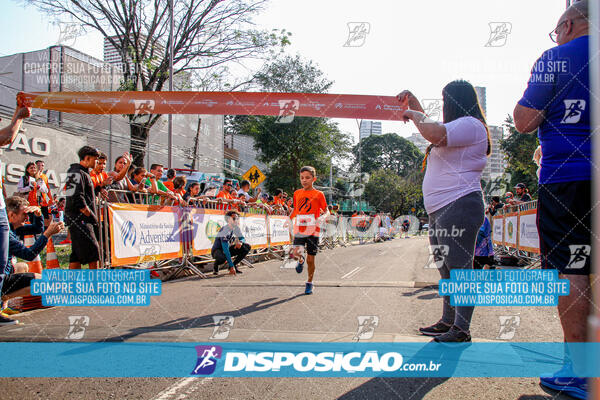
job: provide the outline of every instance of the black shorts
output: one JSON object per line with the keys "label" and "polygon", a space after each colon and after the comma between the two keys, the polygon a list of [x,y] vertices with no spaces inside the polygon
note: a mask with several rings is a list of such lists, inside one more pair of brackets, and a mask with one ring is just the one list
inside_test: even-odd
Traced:
{"label": "black shorts", "polygon": [[318,250],[319,236],[300,236],[298,235],[294,237],[293,244],[295,246],[301,245],[305,247],[307,254],[314,256],[317,254]]}
{"label": "black shorts", "polygon": [[69,230],[72,242],[71,247],[72,250],[69,261],[71,263],[90,264],[88,263],[99,261],[99,245],[97,240],[98,234],[98,226],[94,224],[79,221],[69,226]]}
{"label": "black shorts", "polygon": [[542,268],[547,269],[557,269],[561,274],[572,275],[589,275],[591,267],[591,181],[578,181],[550,184],[541,184],[538,189],[537,224],[540,240],[540,248]]}
{"label": "black shorts", "polygon": [[2,296],[10,294],[18,290],[31,286],[31,281],[36,278],[34,273],[24,273],[20,274],[11,274],[5,277],[4,282],[2,288]]}
{"label": "black shorts", "polygon": [[46,219],[50,218],[49,207],[47,206],[41,206],[40,208],[44,219]]}
{"label": "black shorts", "polygon": [[490,267],[494,265],[494,256],[474,256],[473,268],[476,269],[482,269],[486,265],[490,266]]}

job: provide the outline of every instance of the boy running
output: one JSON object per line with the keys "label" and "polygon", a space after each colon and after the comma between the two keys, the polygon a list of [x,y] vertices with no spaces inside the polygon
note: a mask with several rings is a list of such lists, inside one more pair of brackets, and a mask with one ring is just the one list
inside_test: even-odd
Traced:
{"label": "boy running", "polygon": [[305,294],[312,294],[313,284],[312,282],[315,270],[315,257],[318,251],[319,235],[320,230],[319,225],[330,215],[328,209],[325,197],[321,191],[314,189],[313,184],[316,180],[316,170],[311,166],[305,166],[300,169],[300,181],[303,188],[294,192],[293,199],[293,209],[289,220],[296,218],[294,225],[294,234],[293,249],[291,255],[292,259],[298,259],[297,272],[301,273],[304,265],[304,261],[300,253],[300,246],[304,246],[307,250],[308,278],[306,283]]}

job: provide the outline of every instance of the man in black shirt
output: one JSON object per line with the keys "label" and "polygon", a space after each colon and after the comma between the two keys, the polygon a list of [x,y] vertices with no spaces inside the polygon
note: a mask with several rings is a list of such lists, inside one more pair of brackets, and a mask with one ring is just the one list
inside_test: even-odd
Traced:
{"label": "man in black shirt", "polygon": [[515,186],[516,192],[515,198],[508,202],[512,205],[522,204],[521,203],[532,201],[531,197],[528,193],[528,189],[524,183],[519,183]]}
{"label": "man in black shirt", "polygon": [[[218,269],[220,264],[227,262],[229,266],[229,274],[234,275],[237,273],[243,273],[236,267],[246,256],[249,252],[251,248],[250,244],[244,242],[244,238],[239,225],[239,214],[235,211],[228,211],[226,214],[226,225],[220,229],[212,247],[211,254],[215,261],[213,274],[218,276]],[[232,256],[236,256],[235,261],[232,261]]]}
{"label": "man in black shirt", "polygon": [[495,215],[498,209],[504,208],[504,204],[500,202],[500,197],[498,196],[493,196],[491,199],[491,203],[488,208],[488,210],[491,216]]}
{"label": "man in black shirt", "polygon": [[89,146],[84,146],[78,152],[80,163],[72,164],[67,172],[66,190],[67,194],[65,210],[65,222],[69,229],[72,242],[72,249],[69,266],[70,269],[80,269],[82,264],[88,264],[90,269],[96,269],[99,261],[99,245],[97,239],[99,225],[98,218],[95,213],[95,188],[88,170],[94,168],[99,154],[98,150]]}

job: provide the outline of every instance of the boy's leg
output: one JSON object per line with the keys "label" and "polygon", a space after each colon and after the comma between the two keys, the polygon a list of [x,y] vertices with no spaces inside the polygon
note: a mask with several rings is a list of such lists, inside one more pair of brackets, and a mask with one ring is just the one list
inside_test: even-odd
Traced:
{"label": "boy's leg", "polygon": [[81,269],[81,264],[78,262],[70,262],[69,265],[69,269]]}
{"label": "boy's leg", "polygon": [[315,256],[313,255],[308,255],[307,258],[307,267],[308,277],[307,282],[312,283],[314,275],[315,269]]}
{"label": "boy's leg", "polygon": [[98,267],[98,261],[93,261],[95,262],[91,262],[88,264],[88,268],[91,269],[97,269]]}

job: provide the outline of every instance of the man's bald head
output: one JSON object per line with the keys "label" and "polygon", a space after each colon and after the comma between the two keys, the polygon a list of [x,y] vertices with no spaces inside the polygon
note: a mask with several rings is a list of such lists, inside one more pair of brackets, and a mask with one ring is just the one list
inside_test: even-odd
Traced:
{"label": "man's bald head", "polygon": [[572,4],[563,14],[561,18],[572,18],[583,17],[583,22],[588,23],[588,0],[582,0]]}
{"label": "man's bald head", "polygon": [[574,39],[588,34],[588,0],[581,0],[574,3],[566,9],[559,19],[557,25],[557,34],[556,42],[560,45],[567,43]]}

